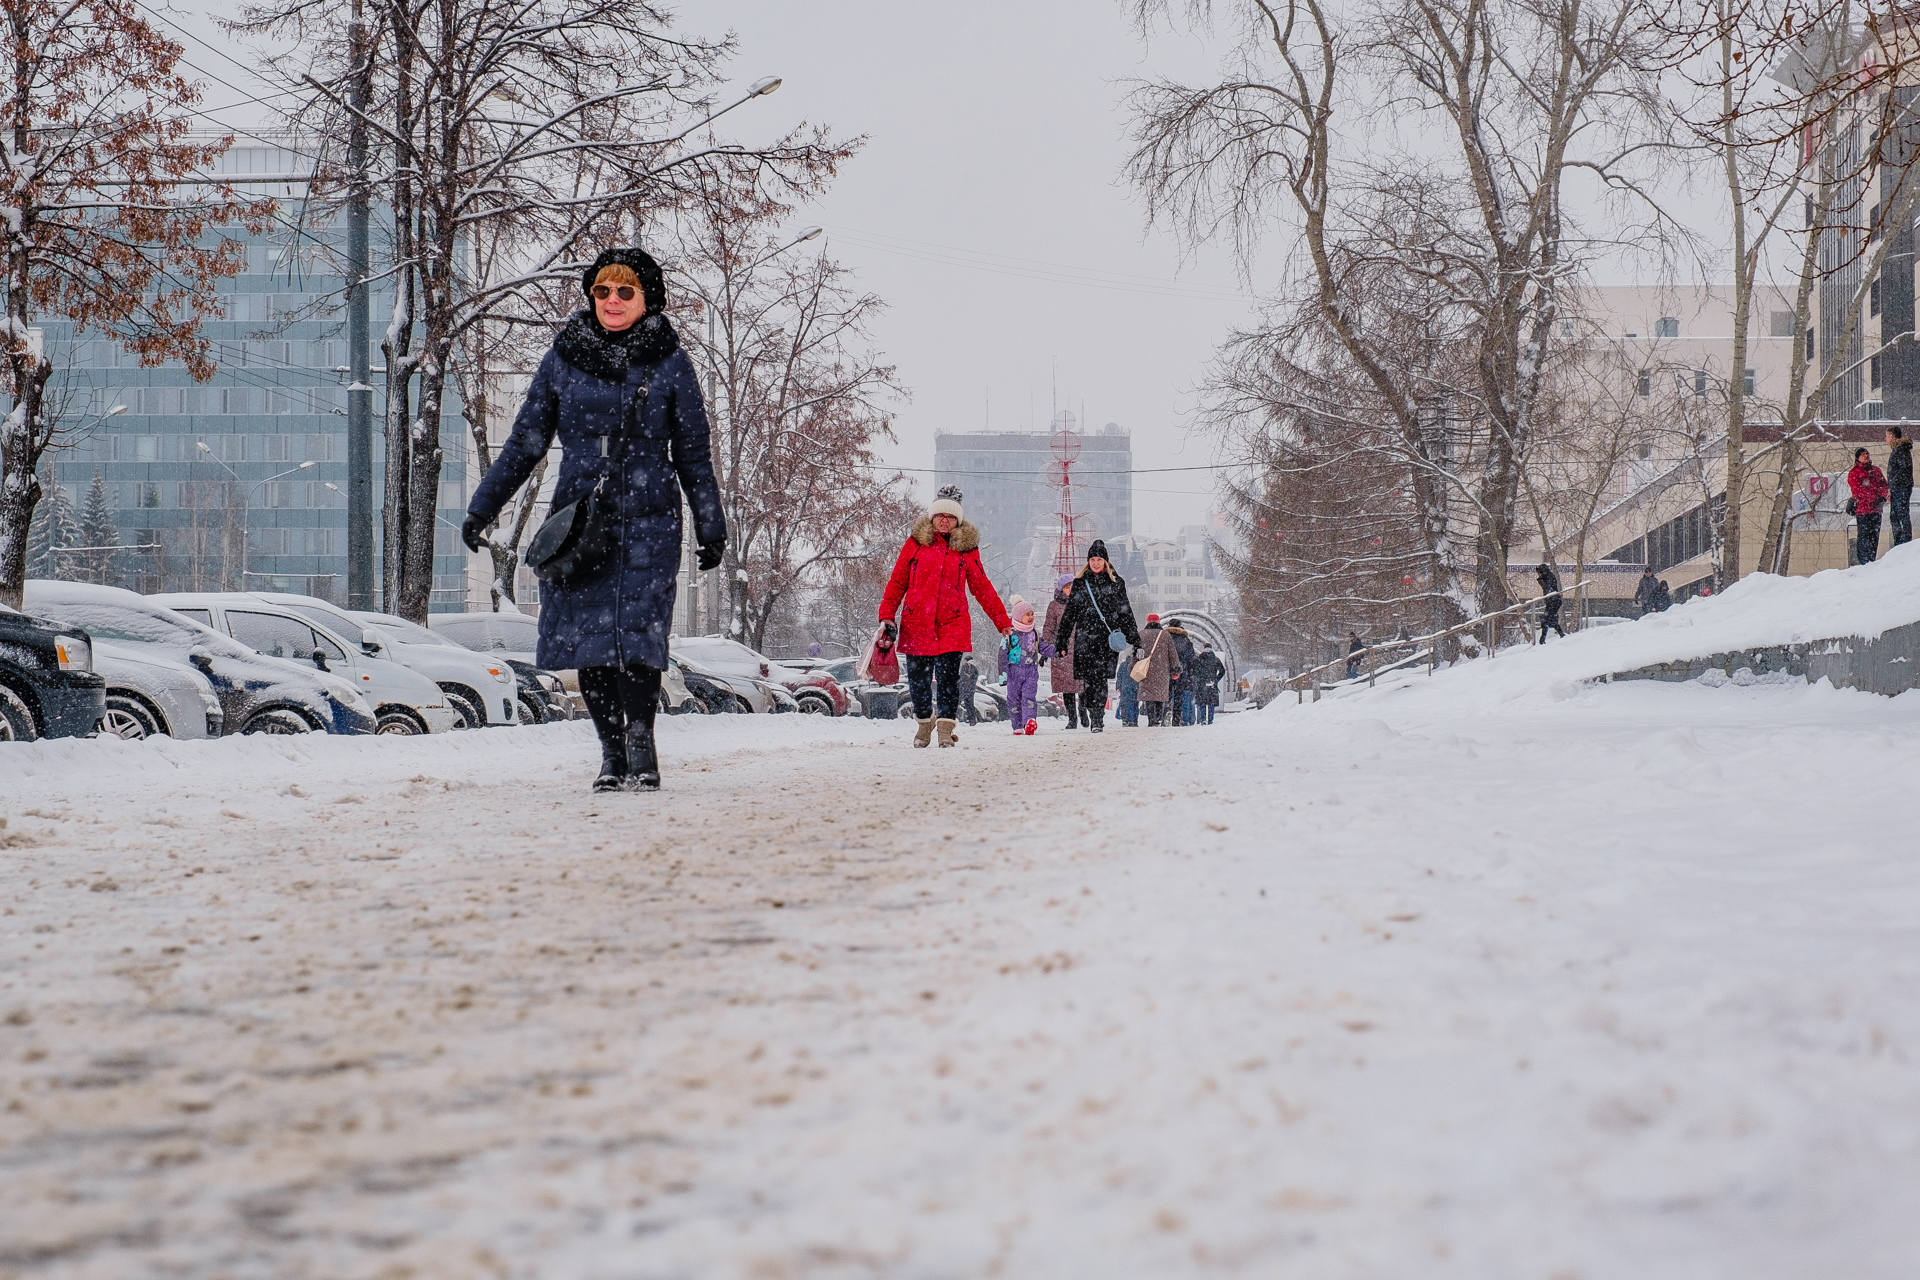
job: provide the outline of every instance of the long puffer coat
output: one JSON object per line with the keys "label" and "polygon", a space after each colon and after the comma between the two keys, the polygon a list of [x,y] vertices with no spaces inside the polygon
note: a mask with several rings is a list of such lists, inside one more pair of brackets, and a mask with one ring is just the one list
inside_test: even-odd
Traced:
{"label": "long puffer coat", "polygon": [[1194,691],[1196,704],[1206,706],[1218,706],[1220,699],[1219,681],[1226,675],[1224,663],[1211,649],[1201,651],[1194,659],[1189,675],[1189,680]]}
{"label": "long puffer coat", "polygon": [[[1075,677],[1073,670],[1074,654],[1069,650],[1056,649],[1050,665],[1050,691],[1055,694],[1080,694],[1084,688],[1083,682]],[[1049,638],[1058,635],[1060,622],[1065,612],[1067,595],[1064,591],[1057,591],[1053,600],[1049,603],[1042,626],[1043,634]]]}
{"label": "long puffer coat", "polygon": [[1140,656],[1150,664],[1145,677],[1139,681],[1138,697],[1143,702],[1168,702],[1174,681],[1182,671],[1174,638],[1155,623],[1150,623],[1139,633]]}
{"label": "long puffer coat", "polygon": [[969,589],[998,631],[1005,632],[1012,624],[980,561],[978,528],[962,520],[949,536],[936,533],[930,516],[922,516],[902,548],[883,596],[878,616],[883,623],[900,613],[898,650],[908,656],[934,656],[945,653],[969,651],[972,647],[972,623],[967,598]]}
{"label": "long puffer coat", "polygon": [[563,587],[544,583],[538,623],[537,663],[551,669],[637,663],[664,670],[682,548],[681,491],[694,512],[696,541],[705,544],[726,538],[726,524],[711,461],[709,431],[696,372],[664,315],[648,314],[625,342],[609,336],[585,309],[572,318],[541,362],[508,440],[473,494],[468,513],[489,523],[532,473],[557,436],[564,451],[551,509],[556,510],[584,496],[612,463],[602,455],[602,436],[611,455],[621,434],[627,440],[616,483],[609,483],[616,554],[607,568],[587,581]]}
{"label": "long puffer coat", "polygon": [[1064,653],[1078,637],[1078,647],[1072,650],[1074,674],[1081,681],[1107,681],[1113,678],[1118,656],[1108,644],[1109,631],[1118,629],[1129,643],[1138,645],[1141,636],[1131,609],[1123,577],[1110,568],[1100,576],[1083,569],[1068,588],[1069,596],[1057,627],[1054,643],[1057,650]]}

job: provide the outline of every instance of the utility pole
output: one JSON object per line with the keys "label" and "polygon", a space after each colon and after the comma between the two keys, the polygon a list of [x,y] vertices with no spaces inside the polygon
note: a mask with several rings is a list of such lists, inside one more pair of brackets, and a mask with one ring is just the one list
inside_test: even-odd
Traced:
{"label": "utility pole", "polygon": [[371,51],[361,0],[353,0],[350,37],[353,80],[348,93],[352,109],[348,138],[348,161],[351,172],[347,216],[347,294],[349,363],[348,414],[348,608],[371,611],[380,608],[375,587],[373,413],[370,358],[369,237],[370,198],[368,137],[365,116],[370,97]]}

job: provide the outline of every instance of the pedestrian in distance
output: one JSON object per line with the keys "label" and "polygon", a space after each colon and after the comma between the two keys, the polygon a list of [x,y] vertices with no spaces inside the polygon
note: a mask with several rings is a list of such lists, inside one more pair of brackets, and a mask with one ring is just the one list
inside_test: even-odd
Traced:
{"label": "pedestrian in distance", "polygon": [[1033,734],[1037,728],[1039,668],[1046,660],[1056,656],[1053,647],[1036,627],[1036,610],[1031,603],[1021,600],[1011,610],[1012,629],[999,648],[1000,669],[1005,674],[1009,719],[1016,734]]}
{"label": "pedestrian in distance", "polygon": [[1171,723],[1181,726],[1194,724],[1194,706],[1193,689],[1188,677],[1197,651],[1188,633],[1177,621],[1169,619],[1164,622],[1164,629],[1174,643],[1176,652],[1175,660],[1179,668],[1169,692],[1169,710]]}
{"label": "pedestrian in distance", "polygon": [[1535,575],[1542,593],[1543,609],[1538,643],[1544,644],[1549,627],[1562,638],[1566,637],[1560,619],[1562,605],[1561,582],[1552,564],[1543,560],[1536,568]]}
{"label": "pedestrian in distance", "polygon": [[604,555],[584,556],[562,579],[542,584],[536,661],[545,668],[575,670],[603,752],[594,791],[657,789],[661,782],[654,730],[681,560],[682,493],[692,512],[700,569],[714,569],[723,559],[728,530],[710,456],[710,436],[697,374],[666,316],[664,275],[656,260],[637,247],[602,252],[580,278],[587,305],[569,319],[538,366],[508,439],[474,492],[460,534],[468,549],[478,552],[487,529],[559,440],[563,457],[549,509],[559,513],[597,490],[595,509],[606,537]]}
{"label": "pedestrian in distance", "polygon": [[970,727],[977,727],[979,720],[976,701],[980,674],[971,651],[963,657],[960,670],[959,707],[962,716]]}
{"label": "pedestrian in distance", "polygon": [[1190,678],[1196,705],[1196,724],[1211,725],[1215,720],[1215,712],[1220,700],[1219,682],[1226,674],[1225,665],[1211,647],[1203,647],[1194,659],[1194,669]]}
{"label": "pedestrian in distance", "polygon": [[1889,491],[1888,515],[1891,531],[1891,546],[1903,545],[1912,538],[1911,505],[1913,486],[1913,442],[1899,425],[1887,428],[1885,435],[1890,450],[1886,474]]}
{"label": "pedestrian in distance", "polygon": [[1654,601],[1658,590],[1658,582],[1650,566],[1644,568],[1636,589],[1634,599],[1642,617],[1655,611]]}
{"label": "pedestrian in distance", "polygon": [[962,656],[970,648],[972,623],[967,598],[969,590],[1002,636],[1011,631],[1011,623],[980,561],[978,528],[964,519],[961,490],[952,485],[940,487],[926,515],[922,516],[904,543],[886,587],[878,613],[882,624],[899,615],[899,651],[906,656],[908,683],[918,725],[913,746],[927,748],[937,727],[940,747],[955,746]]}
{"label": "pedestrian in distance", "polygon": [[[1050,692],[1061,696],[1069,730],[1079,727],[1080,709],[1077,701],[1083,686],[1074,673],[1075,652],[1069,647],[1060,647],[1050,665]],[[1062,574],[1056,579],[1054,595],[1047,608],[1043,624],[1043,634],[1049,637],[1057,635],[1069,596],[1069,589],[1074,580],[1072,574]]]}
{"label": "pedestrian in distance", "polygon": [[1366,647],[1355,631],[1350,630],[1348,637],[1348,659],[1346,665],[1346,679],[1353,680],[1358,678],[1360,662],[1360,655]]}
{"label": "pedestrian in distance", "polygon": [[1671,589],[1665,579],[1657,580],[1653,595],[1653,609],[1657,612],[1665,611],[1671,607],[1672,603]]}
{"label": "pedestrian in distance", "polygon": [[1131,644],[1138,645],[1141,635],[1133,617],[1124,579],[1110,563],[1104,542],[1096,538],[1090,545],[1085,566],[1070,582],[1067,597],[1053,641],[1057,653],[1072,653],[1074,679],[1081,681],[1080,706],[1091,717],[1088,726],[1093,733],[1103,732],[1108,681],[1113,677],[1118,656]]}
{"label": "pedestrian in distance", "polygon": [[1131,672],[1132,665],[1140,656],[1138,650],[1130,647],[1127,652],[1120,655],[1116,668],[1116,714],[1120,724],[1127,727],[1138,727],[1140,713],[1138,682],[1133,679]]}
{"label": "pedestrian in distance", "polygon": [[1847,512],[1855,517],[1857,531],[1856,544],[1856,562],[1862,565],[1872,563],[1877,557],[1881,523],[1881,511],[1889,495],[1889,485],[1884,475],[1872,461],[1869,449],[1862,447],[1855,451],[1854,464],[1847,476],[1851,496],[1847,504]]}
{"label": "pedestrian in distance", "polygon": [[1170,722],[1166,718],[1173,683],[1180,669],[1176,650],[1157,615],[1150,615],[1140,633],[1139,647],[1143,655],[1144,670],[1139,673],[1139,692],[1150,728]]}

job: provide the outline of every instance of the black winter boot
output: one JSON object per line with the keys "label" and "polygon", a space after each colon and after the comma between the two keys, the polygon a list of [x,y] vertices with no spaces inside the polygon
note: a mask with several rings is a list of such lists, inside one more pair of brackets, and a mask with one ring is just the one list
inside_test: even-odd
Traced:
{"label": "black winter boot", "polygon": [[628,790],[654,791],[659,789],[661,782],[653,724],[649,718],[629,724],[627,731],[626,744],[627,772],[625,781]]}
{"label": "black winter boot", "polygon": [[597,793],[621,790],[624,786],[628,770],[628,751],[620,729],[615,728],[610,731],[602,729],[599,734],[603,752],[603,759],[599,775],[593,783],[592,790]]}

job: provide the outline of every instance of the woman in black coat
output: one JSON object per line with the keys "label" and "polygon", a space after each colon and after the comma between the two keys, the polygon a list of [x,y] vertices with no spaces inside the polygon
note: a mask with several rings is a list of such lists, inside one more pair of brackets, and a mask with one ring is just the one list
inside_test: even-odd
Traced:
{"label": "woman in black coat", "polygon": [[558,438],[564,453],[551,508],[556,511],[583,497],[613,467],[606,503],[614,551],[603,566],[566,585],[543,584],[536,661],[549,669],[575,669],[604,752],[594,791],[658,788],[659,772],[653,729],[680,567],[683,490],[694,514],[700,569],[712,569],[722,560],[727,530],[710,456],[709,430],[696,373],[668,320],[662,270],[646,252],[632,248],[605,251],[581,277],[591,305],[571,317],[538,368],[510,436],[472,497],[461,535],[470,549],[478,551],[484,532]]}
{"label": "woman in black coat", "polygon": [[1065,653],[1076,631],[1083,636],[1073,655],[1073,675],[1084,684],[1080,705],[1092,711],[1091,732],[1102,733],[1107,682],[1114,677],[1118,655],[1109,642],[1109,633],[1118,630],[1131,648],[1141,642],[1123,579],[1108,561],[1104,542],[1096,538],[1089,547],[1087,563],[1071,583],[1054,641],[1057,652]]}

